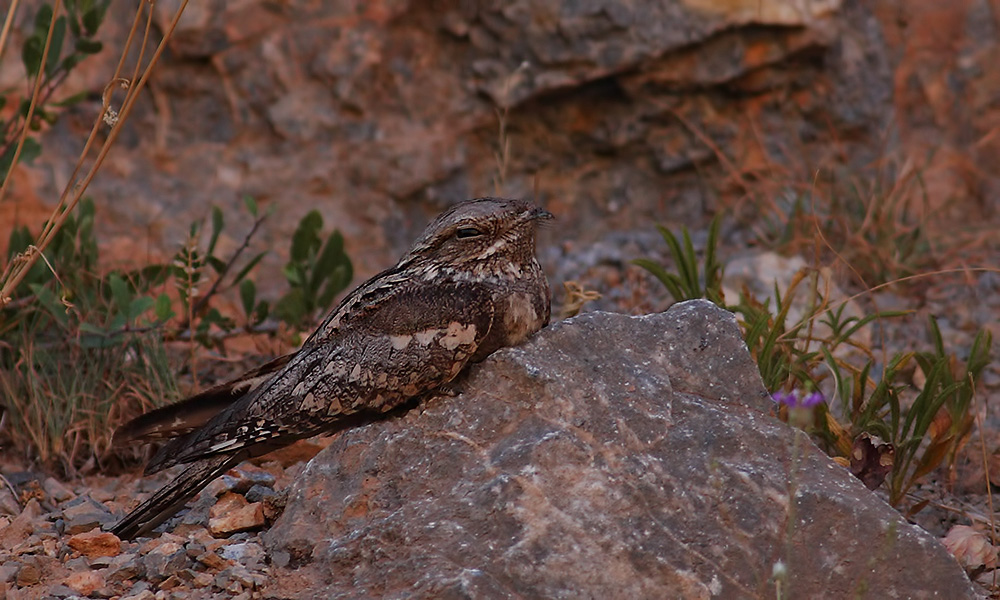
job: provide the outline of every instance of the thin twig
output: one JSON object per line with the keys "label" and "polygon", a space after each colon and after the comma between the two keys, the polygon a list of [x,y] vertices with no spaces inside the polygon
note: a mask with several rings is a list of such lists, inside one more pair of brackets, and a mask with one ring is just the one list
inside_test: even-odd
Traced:
{"label": "thin twig", "polygon": [[[0,187],[0,202],[2,202],[9,184],[12,178],[12,174],[23,149],[38,102],[40,92],[45,75],[45,69],[55,29],[55,23],[62,6],[61,0],[56,0],[54,6],[44,47],[39,65],[34,87],[22,130],[8,171]],[[0,294],[0,305],[2,305],[2,294]]]}
{"label": "thin twig", "polygon": [[0,58],[2,58],[4,50],[6,46],[6,41],[13,22],[16,11],[19,4],[19,0],[12,0],[11,4],[8,9],[7,15],[5,19],[2,31],[0,31]]}

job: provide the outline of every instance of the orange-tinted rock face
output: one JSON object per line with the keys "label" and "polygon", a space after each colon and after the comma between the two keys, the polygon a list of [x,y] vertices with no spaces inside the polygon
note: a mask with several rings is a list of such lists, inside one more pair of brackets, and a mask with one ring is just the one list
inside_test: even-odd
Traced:
{"label": "orange-tinted rock face", "polygon": [[[817,168],[846,163],[854,170],[888,157],[922,170],[932,207],[963,198],[960,211],[984,210],[997,182],[996,99],[999,87],[994,16],[985,2],[819,1],[783,2],[688,0],[681,2],[609,2],[601,9],[520,2],[481,7],[455,2],[441,5],[399,0],[368,3],[270,3],[259,1],[189,6],[148,90],[90,192],[97,202],[102,238],[118,258],[172,255],[192,222],[214,202],[231,214],[220,248],[236,245],[249,221],[238,209],[244,193],[280,208],[261,236],[277,253],[266,261],[262,286],[281,278],[275,272],[297,220],[312,207],[343,231],[362,278],[387,265],[432,213],[454,200],[497,192],[512,196],[538,196],[561,220],[553,238],[587,242],[616,229],[646,228],[650,222],[697,222],[718,205],[745,198],[748,186],[810,181]],[[0,207],[3,229],[12,215],[37,227],[39,200],[51,207],[97,111],[97,102],[89,101],[70,110],[43,141],[45,152],[26,179],[21,174],[10,196],[21,208]],[[75,74],[65,91],[100,90],[117,58],[131,19],[131,6],[115,5],[104,27],[105,51]],[[499,141],[498,114],[505,115],[506,146]],[[165,26],[170,15],[160,6],[155,19]],[[3,64],[17,66],[18,53],[6,53]]]}

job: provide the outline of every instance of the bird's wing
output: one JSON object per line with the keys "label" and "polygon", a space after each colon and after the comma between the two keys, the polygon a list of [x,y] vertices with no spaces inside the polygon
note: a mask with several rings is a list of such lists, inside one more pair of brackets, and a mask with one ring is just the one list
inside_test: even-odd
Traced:
{"label": "bird's wing", "polygon": [[220,412],[253,391],[272,377],[288,364],[294,354],[288,354],[272,360],[232,380],[205,390],[188,398],[147,412],[127,422],[115,431],[113,441],[115,445],[173,438],[190,433],[202,427]]}
{"label": "bird's wing", "polygon": [[201,429],[164,445],[147,466],[146,473],[222,453],[228,454],[251,449],[250,454],[256,456],[299,439],[340,428],[362,416],[371,418],[455,378],[468,362],[493,325],[492,291],[481,283],[463,282],[401,289],[360,310],[371,313],[351,321],[359,325],[342,328],[332,340],[303,347],[282,370],[249,395],[218,414]]}

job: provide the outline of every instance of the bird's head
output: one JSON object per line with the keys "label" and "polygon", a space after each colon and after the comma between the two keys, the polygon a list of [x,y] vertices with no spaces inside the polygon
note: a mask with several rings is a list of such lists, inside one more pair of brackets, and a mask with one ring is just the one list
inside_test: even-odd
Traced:
{"label": "bird's head", "polygon": [[534,261],[536,227],[539,221],[553,218],[552,214],[524,200],[496,198],[479,198],[454,205],[434,220],[402,259],[401,263],[433,265],[437,268],[474,272],[482,270],[494,270],[499,265],[526,265]]}

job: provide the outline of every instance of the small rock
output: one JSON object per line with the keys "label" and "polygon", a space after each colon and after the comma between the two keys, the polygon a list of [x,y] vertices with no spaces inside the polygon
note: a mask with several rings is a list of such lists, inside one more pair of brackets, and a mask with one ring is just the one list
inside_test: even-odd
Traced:
{"label": "small rock", "polygon": [[78,597],[79,592],[63,584],[58,584],[50,587],[48,590],[48,597],[61,598]]}
{"label": "small rock", "polygon": [[213,535],[224,535],[264,527],[265,521],[262,503],[253,503],[216,518],[209,519],[209,529]]}
{"label": "small rock", "polygon": [[109,556],[99,556],[94,558],[89,561],[89,567],[92,569],[102,569],[110,567],[113,563],[113,557]]}
{"label": "small rock", "polygon": [[249,564],[257,563],[263,560],[265,553],[263,548],[260,544],[253,542],[244,542],[229,545],[222,548],[222,556],[223,558],[239,562],[245,566]]}
{"label": "small rock", "polygon": [[198,572],[192,580],[191,583],[192,587],[197,588],[203,588],[208,587],[212,585],[214,581],[214,576],[208,573],[204,572]]}
{"label": "small rock", "polygon": [[290,553],[283,550],[276,550],[271,552],[271,564],[278,568],[284,568],[290,563],[291,559]]}
{"label": "small rock", "polygon": [[4,514],[14,516],[21,512],[21,506],[16,498],[6,486],[0,486],[0,514]]}
{"label": "small rock", "polygon": [[282,514],[287,504],[288,497],[287,490],[265,497],[263,501],[265,518],[269,521],[273,522]]}
{"label": "small rock", "polygon": [[90,563],[86,557],[77,557],[65,561],[64,566],[67,569],[71,571],[79,571],[86,570],[90,568]]}
{"label": "small rock", "polygon": [[189,560],[183,547],[172,541],[159,546],[144,556],[142,560],[146,570],[146,578],[154,583],[165,580],[174,573],[188,566]]}
{"label": "small rock", "polygon": [[0,583],[7,583],[13,581],[22,565],[20,563],[10,560],[0,565]]}
{"label": "small rock", "polygon": [[141,544],[138,552],[143,555],[152,552],[164,544],[174,544],[169,549],[171,552],[175,550],[174,546],[180,546],[185,543],[185,539],[169,532],[165,532],[159,536],[148,540]]}
{"label": "small rock", "polygon": [[207,551],[196,558],[198,562],[211,569],[219,570],[225,568],[231,564],[213,551]]}
{"label": "small rock", "polygon": [[204,544],[197,542],[193,541],[189,541],[185,546],[185,550],[189,558],[195,559],[206,551]]}
{"label": "small rock", "polygon": [[183,583],[179,577],[175,574],[170,576],[162,582],[158,586],[160,590],[171,590],[178,587]]}
{"label": "small rock", "polygon": [[114,515],[102,504],[87,496],[79,496],[63,505],[62,516],[66,523],[65,532],[70,535],[86,532],[98,527],[115,521]]}
{"label": "small rock", "polygon": [[75,494],[63,484],[52,477],[45,478],[43,485],[43,489],[47,496],[56,502],[61,503],[74,498]]}
{"label": "small rock", "polygon": [[143,589],[139,591],[139,592],[122,597],[121,600],[154,600],[156,596],[154,593],[147,589]]}
{"label": "small rock", "polygon": [[29,564],[25,564],[19,570],[16,578],[16,582],[19,587],[24,587],[37,584],[41,578],[41,570],[36,566]]}
{"label": "small rock", "polygon": [[108,568],[109,570],[108,579],[112,581],[121,581],[135,579],[139,578],[145,574],[145,568],[137,555],[129,553],[117,556],[112,559],[112,563]]}
{"label": "small rock", "polygon": [[79,533],[70,537],[67,543],[69,547],[90,558],[103,557],[110,557],[117,556],[121,551],[121,542],[118,537],[109,532],[105,532],[96,528],[84,533]]}
{"label": "small rock", "polygon": [[272,487],[259,484],[256,484],[245,493],[245,497],[248,502],[261,502],[268,498],[277,496],[279,494]]}
{"label": "small rock", "polygon": [[104,587],[105,583],[104,579],[101,574],[95,571],[78,571],[70,574],[64,579],[63,584],[80,594],[86,596],[90,596],[94,591]]}
{"label": "small rock", "polygon": [[25,506],[11,523],[0,532],[0,548],[10,550],[27,540],[36,527],[36,522],[42,513],[41,507],[37,499],[32,498]]}
{"label": "small rock", "polygon": [[[267,577],[260,573],[254,573],[240,565],[234,565],[219,574],[229,580],[227,581],[238,583],[244,589],[256,589],[264,586],[267,582]],[[230,589],[228,585],[226,589]]]}
{"label": "small rock", "polygon": [[229,491],[241,494],[245,493],[255,485],[259,485],[267,487],[273,487],[276,479],[274,475],[265,470],[248,463],[244,463],[229,471],[220,479]]}
{"label": "small rock", "polygon": [[248,502],[242,495],[231,492],[227,492],[222,495],[212,507],[209,514],[212,519],[223,517],[246,506]]}

